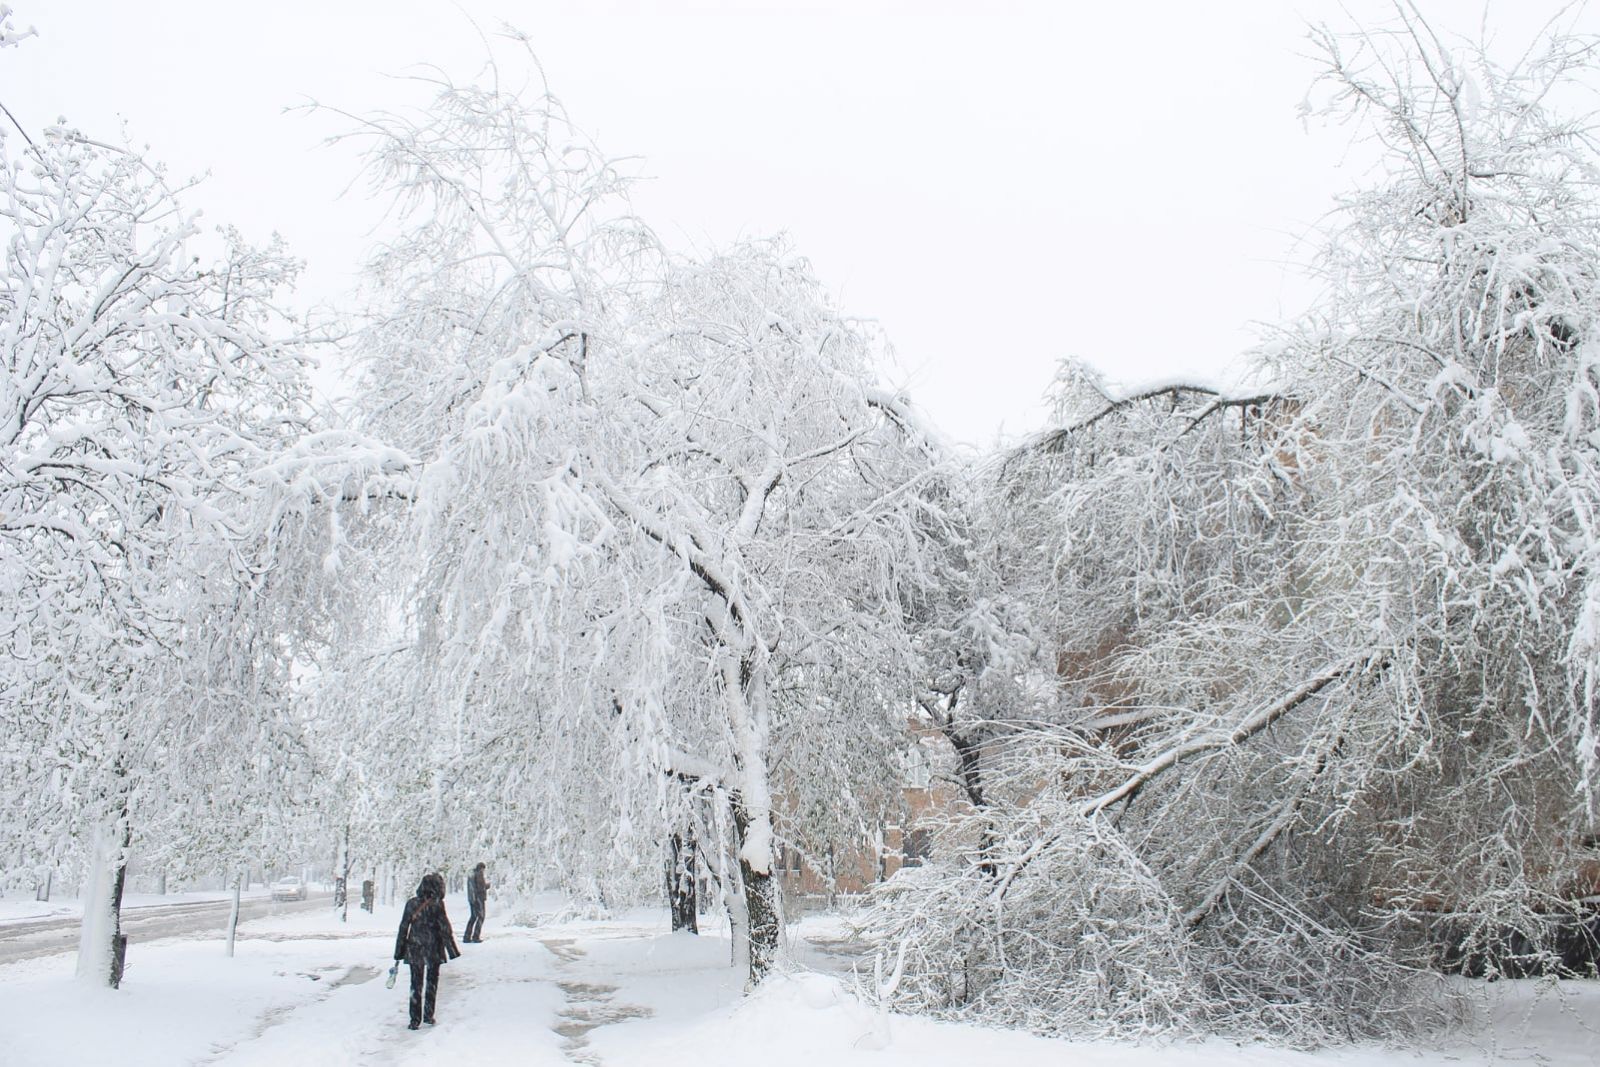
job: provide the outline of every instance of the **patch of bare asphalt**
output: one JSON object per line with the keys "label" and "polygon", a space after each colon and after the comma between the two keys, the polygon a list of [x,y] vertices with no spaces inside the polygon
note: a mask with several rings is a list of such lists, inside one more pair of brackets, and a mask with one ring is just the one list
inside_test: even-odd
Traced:
{"label": "patch of bare asphalt", "polygon": [[268,932],[240,932],[235,936],[238,941],[259,940],[274,942],[328,940],[338,940],[379,937],[385,936],[370,931],[330,932],[292,932],[270,931]]}
{"label": "patch of bare asphalt", "polygon": [[381,971],[377,968],[363,965],[357,965],[349,968],[343,976],[330,983],[329,989],[335,989],[345,986],[363,984],[378,977]]}
{"label": "patch of bare asphalt", "polygon": [[848,962],[863,958],[870,950],[870,946],[865,942],[851,935],[838,936],[814,935],[804,939],[817,950],[825,954],[839,958]]}
{"label": "patch of bare asphalt", "polygon": [[575,938],[540,938],[540,943],[545,947],[563,963],[569,963],[584,957],[584,951],[576,946]]}
{"label": "patch of bare asphalt", "polygon": [[[563,1038],[562,1051],[569,1061],[578,1064],[599,1065],[601,1061],[596,1053],[588,1047],[590,1034],[597,1028],[652,1015],[652,1010],[644,1006],[613,1003],[612,999],[617,989],[614,985],[568,979],[555,982],[567,1000],[552,1029]],[[582,958],[586,953],[571,939],[550,938],[542,941],[564,967]]]}

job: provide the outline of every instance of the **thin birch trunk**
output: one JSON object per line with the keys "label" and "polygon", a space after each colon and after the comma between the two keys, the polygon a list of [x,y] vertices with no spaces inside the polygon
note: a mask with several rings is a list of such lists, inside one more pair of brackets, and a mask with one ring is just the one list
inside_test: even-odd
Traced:
{"label": "thin birch trunk", "polygon": [[227,929],[226,946],[225,955],[231,958],[235,953],[235,942],[241,904],[241,890],[244,876],[243,871],[235,877],[233,889],[232,902]]}

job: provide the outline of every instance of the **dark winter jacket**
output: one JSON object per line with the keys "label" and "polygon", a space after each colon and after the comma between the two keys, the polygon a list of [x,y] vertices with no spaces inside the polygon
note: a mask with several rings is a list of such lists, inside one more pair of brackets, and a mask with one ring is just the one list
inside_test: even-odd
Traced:
{"label": "dark winter jacket", "polygon": [[488,884],[484,870],[481,866],[476,868],[467,885],[467,891],[469,906],[476,910],[480,910],[485,906]]}
{"label": "dark winter jacket", "polygon": [[[447,893],[445,880],[439,873],[435,872],[423,876],[422,884],[431,887],[433,894],[438,900],[442,911],[444,912]],[[447,929],[449,926],[447,912],[444,919]],[[458,949],[454,954],[459,955]]]}
{"label": "dark winter jacket", "polygon": [[418,888],[417,894],[406,903],[399,928],[393,958],[399,960],[443,963],[460,955],[441,897],[435,893],[432,885],[425,881]]}

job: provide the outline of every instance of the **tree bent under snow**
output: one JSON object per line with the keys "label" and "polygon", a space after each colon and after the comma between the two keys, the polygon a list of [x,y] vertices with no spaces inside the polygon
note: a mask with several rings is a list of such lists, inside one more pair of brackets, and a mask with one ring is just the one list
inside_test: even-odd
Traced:
{"label": "tree bent under snow", "polygon": [[[1063,635],[1061,660],[1083,696],[1081,719],[1042,729],[1009,769],[1011,801],[987,816],[993,877],[957,865],[892,884],[872,921],[889,961],[883,993],[904,1006],[1079,1033],[1183,1029],[1316,1042],[1395,1033],[1439,1009],[1427,976],[1443,969],[1512,974],[1563,966],[1562,938],[1584,921],[1581,878],[1596,825],[1600,468],[1600,372],[1596,145],[1584,128],[1550,113],[1562,85],[1594,74],[1589,43],[1548,37],[1510,68],[1443,45],[1407,10],[1394,33],[1324,38],[1332,100],[1373,125],[1389,151],[1382,181],[1343,202],[1324,262],[1329,296],[1258,355],[1264,389],[1236,397],[1174,384],[1115,398],[1081,377],[1068,382],[1064,428],[1017,452],[1000,487],[1025,519],[1053,532],[1041,557],[1049,578],[1026,589]],[[978,832],[958,817],[949,840],[966,848]]]}
{"label": "tree bent under snow", "polygon": [[[904,403],[873,384],[874,338],[833,310],[805,266],[774,242],[752,242],[700,261],[669,256],[628,210],[620,174],[573,130],[548,94],[530,103],[489,90],[434,82],[435,101],[418,116],[364,121],[379,188],[394,195],[404,231],[372,262],[377,297],[362,348],[371,370],[366,427],[420,456],[416,576],[407,611],[437,733],[436,762],[459,761],[469,774],[519,782],[515,806],[540,811],[540,846],[576,885],[663,848],[691,803],[712,807],[701,845],[721,842],[708,864],[721,876],[741,961],[758,981],[779,953],[782,911],[775,878],[775,756],[801,775],[829,746],[792,743],[824,720],[836,727],[834,746],[859,736],[881,746],[893,711],[896,649],[905,649],[897,586],[916,553],[914,485],[930,466],[929,452]],[[863,644],[883,649],[876,660],[857,654]]]}

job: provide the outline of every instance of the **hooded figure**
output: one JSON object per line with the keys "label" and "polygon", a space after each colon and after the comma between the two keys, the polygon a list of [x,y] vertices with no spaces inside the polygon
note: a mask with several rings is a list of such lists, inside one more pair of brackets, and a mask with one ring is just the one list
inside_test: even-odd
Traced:
{"label": "hooded figure", "polygon": [[439,875],[428,875],[419,885],[415,896],[406,902],[397,935],[394,959],[408,961],[411,973],[410,1014],[409,1029],[418,1029],[421,1022],[433,1023],[440,965],[460,955],[444,906]]}
{"label": "hooded figure", "polygon": [[470,914],[463,941],[471,944],[481,942],[482,925],[485,917],[485,908],[488,885],[485,872],[486,864],[479,861],[467,883],[467,892]]}

